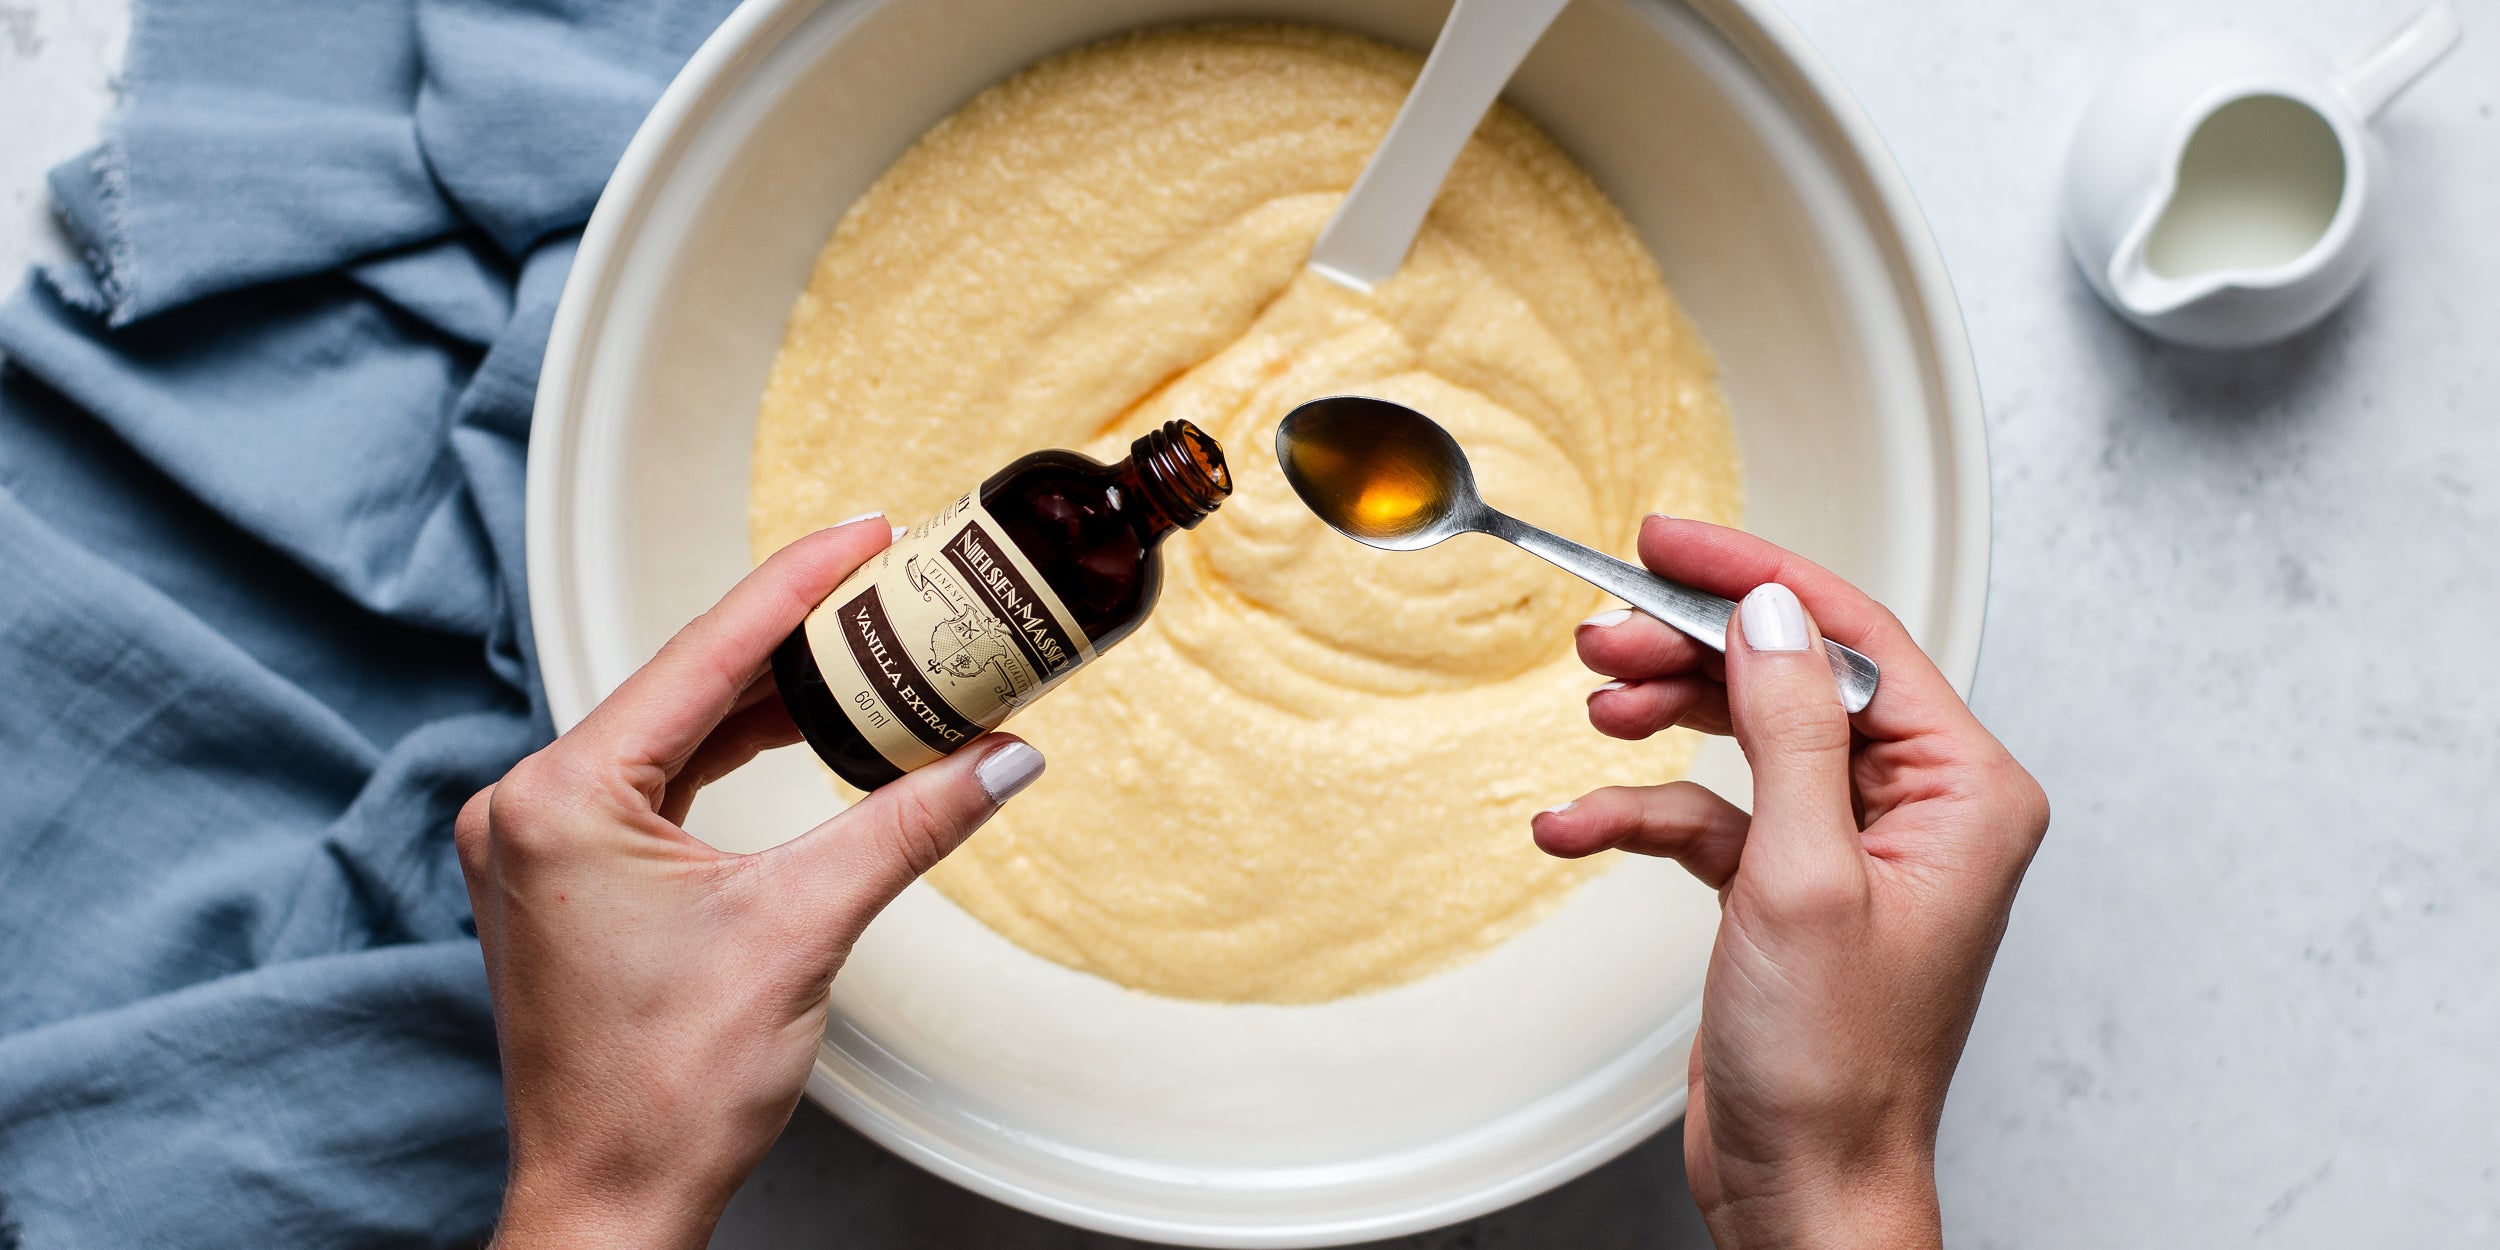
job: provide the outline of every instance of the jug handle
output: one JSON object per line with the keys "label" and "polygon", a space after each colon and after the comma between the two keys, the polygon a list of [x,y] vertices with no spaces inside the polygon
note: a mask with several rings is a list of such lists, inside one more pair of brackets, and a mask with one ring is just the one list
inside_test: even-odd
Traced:
{"label": "jug handle", "polygon": [[2436,0],[2375,48],[2339,66],[2332,81],[2337,89],[2365,119],[2374,117],[2424,72],[2446,55],[2457,44],[2462,32],[2451,0]]}

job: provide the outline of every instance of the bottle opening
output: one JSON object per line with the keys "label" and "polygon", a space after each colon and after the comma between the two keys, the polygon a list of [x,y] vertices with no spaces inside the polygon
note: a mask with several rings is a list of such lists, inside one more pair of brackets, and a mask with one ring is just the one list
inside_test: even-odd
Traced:
{"label": "bottle opening", "polygon": [[1187,420],[1174,420],[1138,439],[1131,448],[1140,479],[1156,503],[1182,528],[1192,528],[1221,504],[1233,488],[1222,450],[1213,438]]}

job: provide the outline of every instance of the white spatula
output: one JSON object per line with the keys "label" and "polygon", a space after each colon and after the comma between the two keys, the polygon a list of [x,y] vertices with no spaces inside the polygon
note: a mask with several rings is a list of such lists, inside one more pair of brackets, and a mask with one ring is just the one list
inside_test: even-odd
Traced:
{"label": "white spatula", "polygon": [[1425,65],[1383,141],[1320,236],[1309,259],[1309,268],[1347,287],[1366,293],[1398,271],[1428,210],[1455,159],[1493,101],[1568,0],[1456,0]]}

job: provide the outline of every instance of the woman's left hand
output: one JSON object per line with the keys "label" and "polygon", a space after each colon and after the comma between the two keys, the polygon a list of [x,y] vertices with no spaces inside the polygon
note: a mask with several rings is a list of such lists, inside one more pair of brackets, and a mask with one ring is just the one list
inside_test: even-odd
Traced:
{"label": "woman's left hand", "polygon": [[888,785],[800,838],[752,856],[715,851],[679,827],[697,791],[767,749],[799,740],[769,677],[769,655],[850,572],[888,544],[891,530],[881,516],[818,532],[775,554],[575,727],[466,805],[455,834],[486,960],[506,1081],[513,1172],[496,1246],[702,1246],[726,1202],[789,1120],[825,1028],[829,986],[868,921],[1042,771],[1042,756],[1021,740],[998,734]]}

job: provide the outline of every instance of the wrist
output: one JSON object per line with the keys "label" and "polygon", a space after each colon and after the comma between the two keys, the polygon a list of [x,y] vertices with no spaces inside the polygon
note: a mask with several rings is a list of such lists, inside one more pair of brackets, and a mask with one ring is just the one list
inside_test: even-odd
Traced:
{"label": "wrist", "polygon": [[515,1167],[490,1250],[567,1250],[596,1247],[626,1250],[702,1250],[727,1200],[675,1185],[605,1183],[550,1174],[539,1169]]}
{"label": "wrist", "polygon": [[1766,1170],[1723,1189],[1723,1198],[1703,1213],[1721,1250],[1933,1250],[1941,1245],[1941,1222],[1930,1151],[1908,1151],[1814,1165],[1789,1165]]}

